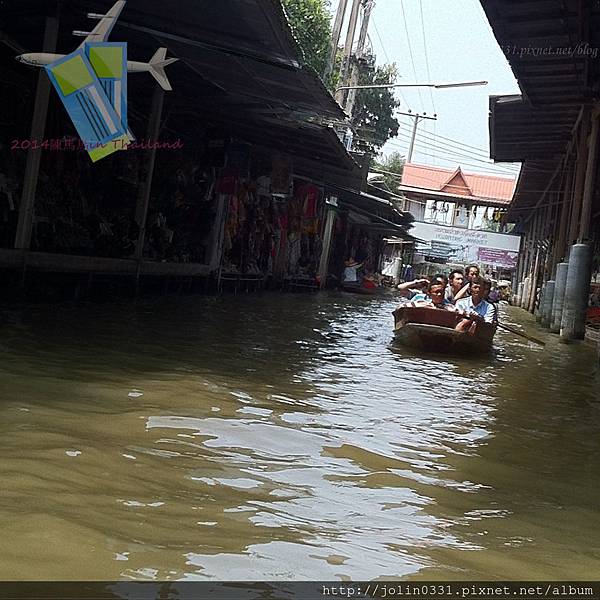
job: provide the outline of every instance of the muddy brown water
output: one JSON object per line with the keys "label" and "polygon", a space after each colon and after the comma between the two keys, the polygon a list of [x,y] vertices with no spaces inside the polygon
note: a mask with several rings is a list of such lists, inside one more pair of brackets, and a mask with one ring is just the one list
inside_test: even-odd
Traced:
{"label": "muddy brown water", "polygon": [[335,295],[265,295],[260,296],[167,298],[120,304],[35,306],[3,312],[0,327],[0,579],[201,579],[239,580],[376,578],[439,579],[596,579],[600,569],[600,412],[595,351],[582,345],[566,346],[536,328],[526,312],[505,308],[504,321],[548,340],[544,349],[507,332],[498,332],[496,352],[490,357],[473,360],[429,356],[390,346],[394,299]]}

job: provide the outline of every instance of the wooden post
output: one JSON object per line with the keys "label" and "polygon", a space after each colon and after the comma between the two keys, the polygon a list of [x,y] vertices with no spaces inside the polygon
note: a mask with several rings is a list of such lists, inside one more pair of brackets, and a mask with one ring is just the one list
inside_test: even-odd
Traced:
{"label": "wooden post", "polygon": [[580,136],[577,153],[574,192],[567,245],[570,246],[576,241],[579,229],[579,222],[581,214],[582,196],[583,196],[587,166],[588,146],[588,137],[590,121],[590,113],[588,107],[584,111],[580,128]]}
{"label": "wooden post", "polygon": [[[139,232],[135,255],[138,262],[138,266],[136,276],[136,282],[139,282],[146,230],[148,212],[155,164],[156,153],[156,149],[152,143],[151,147],[148,151],[148,156],[146,168],[146,176],[140,188],[136,209],[136,218],[139,228]],[[160,130],[160,124],[164,99],[164,90],[157,84],[154,89],[150,119],[147,130],[147,139],[151,142],[157,141]]]}
{"label": "wooden post", "polygon": [[221,284],[222,263],[225,229],[228,216],[229,200],[229,196],[225,194],[219,194],[217,201],[217,208],[212,233],[211,254],[209,260],[209,268],[211,273],[216,273],[216,279],[217,291],[220,292]]}
{"label": "wooden post", "polygon": [[532,313],[534,312],[535,304],[537,293],[537,282],[539,273],[540,257],[540,247],[538,246],[536,253],[535,264],[531,284],[531,292],[529,298],[529,305],[527,308],[528,311]]}
{"label": "wooden post", "polygon": [[326,285],[328,270],[331,244],[333,236],[333,228],[335,221],[335,211],[333,207],[328,206],[329,200],[326,203],[327,209],[327,213],[323,241],[323,246],[320,260],[318,273],[319,279],[319,286],[322,290]]}
{"label": "wooden post", "polygon": [[[37,141],[28,151],[24,177],[23,188],[14,245],[17,249],[30,249],[34,212],[35,198],[38,180],[42,149],[40,145],[44,138],[50,90],[50,81],[44,69],[39,70],[36,95],[31,130],[30,139]],[[46,22],[43,45],[43,52],[55,53],[56,49],[59,22],[57,17],[47,17]]]}
{"label": "wooden post", "polygon": [[583,192],[580,223],[579,230],[578,242],[581,243],[589,238],[589,229],[591,217],[592,200],[596,175],[596,164],[598,145],[598,140],[600,123],[598,112],[596,109],[592,115],[591,120],[592,120],[589,144],[587,155],[587,159],[584,188]]}
{"label": "wooden post", "polygon": [[567,172],[564,183],[564,188],[562,191],[562,203],[560,215],[560,222],[557,239],[555,247],[555,262],[559,263],[565,259],[567,239],[566,241],[568,226],[569,228],[569,216],[572,198],[571,196],[572,188],[574,181],[574,172]]}

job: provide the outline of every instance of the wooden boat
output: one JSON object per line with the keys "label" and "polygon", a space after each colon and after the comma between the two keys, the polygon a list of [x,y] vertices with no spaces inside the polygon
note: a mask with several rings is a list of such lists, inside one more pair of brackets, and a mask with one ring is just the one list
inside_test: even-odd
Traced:
{"label": "wooden boat", "polygon": [[368,288],[361,285],[342,284],[341,289],[345,292],[357,294],[368,295],[375,295],[379,289],[377,287],[373,288]]}
{"label": "wooden boat", "polygon": [[396,342],[412,348],[432,352],[450,354],[482,354],[491,351],[493,338],[496,330],[496,324],[485,323],[482,318],[477,320],[477,326],[474,334],[455,330],[456,325],[463,319],[464,315],[455,311],[415,306],[411,304],[398,307],[393,313],[395,319],[394,336]]}

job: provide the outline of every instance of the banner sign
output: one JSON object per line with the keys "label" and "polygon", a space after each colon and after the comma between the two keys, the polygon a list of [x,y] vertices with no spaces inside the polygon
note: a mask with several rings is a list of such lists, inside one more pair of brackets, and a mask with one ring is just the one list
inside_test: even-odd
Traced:
{"label": "banner sign", "polygon": [[510,269],[516,268],[521,239],[518,235],[503,234],[495,232],[460,228],[424,222],[414,222],[410,234],[419,239],[429,243],[432,249],[438,249],[442,243],[446,246],[448,254],[448,261],[462,264],[475,263]]}
{"label": "banner sign", "polygon": [[93,162],[125,147],[131,139],[127,128],[126,105],[126,81],[127,73],[126,44],[88,44],[50,64],[45,67],[51,81],[70,117]]}

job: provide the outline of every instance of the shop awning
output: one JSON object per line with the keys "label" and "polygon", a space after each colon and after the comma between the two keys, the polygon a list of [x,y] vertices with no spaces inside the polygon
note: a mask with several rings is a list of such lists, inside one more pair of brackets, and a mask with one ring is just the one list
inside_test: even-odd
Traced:
{"label": "shop awning", "polygon": [[554,176],[570,142],[582,105],[592,103],[598,94],[593,85],[600,73],[597,55],[600,44],[600,7],[599,3],[574,0],[537,0],[518,2],[507,0],[480,0],[499,45],[504,52],[522,91],[522,95],[490,96],[490,154],[495,161],[524,162],[508,217],[512,221],[527,216],[546,190],[551,191],[561,183]]}
{"label": "shop awning", "polygon": [[331,191],[338,196],[338,207],[359,216],[358,221],[362,227],[370,231],[386,236],[394,236],[413,241],[414,239],[408,232],[414,217],[408,212],[398,210],[389,200],[360,191],[332,185]]}
{"label": "shop awning", "polygon": [[[179,0],[175,3],[162,0],[129,0],[111,34],[110,41],[127,41],[129,60],[147,61],[159,46],[167,47],[169,56],[177,57],[180,61],[166,68],[174,89],[173,96],[184,94],[198,111],[203,107],[214,112],[241,109],[263,115],[268,110],[294,115],[301,120],[311,119],[344,120],[345,115],[318,76],[305,62],[303,54],[291,31],[279,0]],[[3,55],[14,56],[16,45],[25,52],[41,51],[46,14],[54,14],[56,3],[45,0],[4,0],[1,10],[0,40],[4,42]],[[72,30],[89,30],[95,22],[86,18],[86,13],[105,13],[112,4],[112,0],[66,0],[61,3],[58,51],[64,53],[72,52],[81,42],[81,38],[73,37]],[[151,90],[154,82],[147,74],[131,75],[130,80],[143,82]]]}

